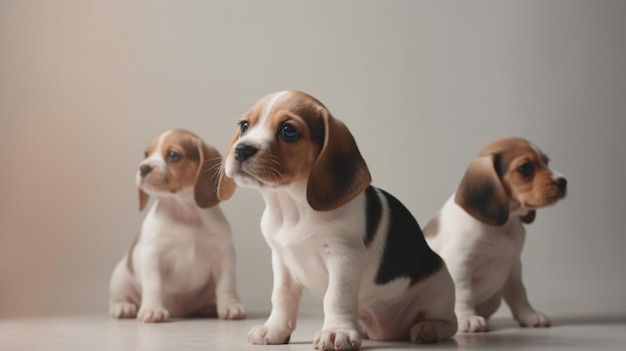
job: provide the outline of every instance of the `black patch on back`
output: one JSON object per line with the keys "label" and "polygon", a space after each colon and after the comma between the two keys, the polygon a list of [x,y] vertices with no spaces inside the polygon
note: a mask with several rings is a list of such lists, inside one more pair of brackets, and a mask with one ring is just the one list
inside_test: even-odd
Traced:
{"label": "black patch on back", "polygon": [[393,196],[384,191],[379,189],[386,199],[389,207],[389,224],[387,237],[382,259],[375,282],[380,285],[388,283],[398,278],[409,278],[412,285],[432,274],[442,267],[442,259],[430,249],[417,222],[410,212]]}
{"label": "black patch on back", "polygon": [[373,186],[369,186],[365,191],[366,199],[366,235],[364,239],[364,242],[367,248],[374,238],[379,226],[382,215],[382,207],[381,202],[375,189]]}

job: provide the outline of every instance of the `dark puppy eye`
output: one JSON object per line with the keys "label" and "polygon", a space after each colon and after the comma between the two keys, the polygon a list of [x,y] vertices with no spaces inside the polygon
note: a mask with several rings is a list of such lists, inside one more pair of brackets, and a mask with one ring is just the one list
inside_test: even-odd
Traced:
{"label": "dark puppy eye", "polygon": [[282,124],[279,130],[279,136],[284,140],[288,142],[293,142],[300,138],[301,135],[299,131],[292,124],[288,123],[283,123],[285,124]]}
{"label": "dark puppy eye", "polygon": [[249,122],[244,120],[239,122],[240,128],[240,134],[242,135],[246,133],[246,132],[249,128]]}
{"label": "dark puppy eye", "polygon": [[166,156],[166,161],[169,162],[174,163],[180,161],[181,157],[181,155],[174,151],[169,151]]}
{"label": "dark puppy eye", "polygon": [[528,162],[521,165],[517,168],[517,171],[525,177],[531,176],[534,171],[534,167],[533,164]]}
{"label": "dark puppy eye", "polygon": [[148,158],[149,155],[147,151],[144,151],[144,158]]}

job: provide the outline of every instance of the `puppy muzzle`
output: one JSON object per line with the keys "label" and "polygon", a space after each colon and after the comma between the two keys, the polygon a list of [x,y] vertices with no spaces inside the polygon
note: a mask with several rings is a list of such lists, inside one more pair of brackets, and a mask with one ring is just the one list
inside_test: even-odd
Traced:
{"label": "puppy muzzle", "polygon": [[235,148],[235,158],[240,164],[256,154],[258,150],[258,149],[252,146],[247,144],[241,143],[242,144],[238,144]]}
{"label": "puppy muzzle", "polygon": [[559,190],[564,198],[565,194],[566,196],[567,186],[567,181],[565,178],[561,177],[555,180],[555,185]]}

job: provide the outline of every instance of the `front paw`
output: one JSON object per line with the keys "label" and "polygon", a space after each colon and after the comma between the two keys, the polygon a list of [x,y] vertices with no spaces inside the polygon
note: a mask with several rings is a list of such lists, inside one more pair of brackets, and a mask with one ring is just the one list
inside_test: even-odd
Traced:
{"label": "front paw", "polygon": [[137,315],[137,319],[141,322],[148,323],[152,323],[165,322],[169,321],[169,312],[167,309],[160,307],[147,307],[143,306],[145,307],[141,307]]}
{"label": "front paw", "polygon": [[315,349],[324,350],[358,350],[361,345],[361,340],[357,331],[348,329],[330,328],[332,329],[325,329],[317,332],[313,345]]}
{"label": "front paw", "polygon": [[519,323],[521,327],[550,327],[551,323],[548,317],[542,313],[538,312],[531,311],[524,313],[520,313],[516,318]]}
{"label": "front paw", "polygon": [[123,318],[135,318],[137,315],[137,306],[132,303],[123,301],[121,302],[111,302],[109,311],[112,317],[120,319]]}
{"label": "front paw", "polygon": [[242,303],[234,302],[227,305],[218,307],[218,315],[219,319],[225,320],[229,320],[244,319],[246,316],[246,311]]}
{"label": "front paw", "polygon": [[261,345],[286,344],[288,343],[291,335],[291,330],[287,329],[274,328],[263,325],[259,325],[252,328],[249,332],[247,336],[247,341],[252,344]]}
{"label": "front paw", "polygon": [[461,332],[467,332],[471,333],[476,332],[488,332],[488,327],[486,319],[481,316],[475,315],[473,316],[465,317],[460,319],[458,331]]}

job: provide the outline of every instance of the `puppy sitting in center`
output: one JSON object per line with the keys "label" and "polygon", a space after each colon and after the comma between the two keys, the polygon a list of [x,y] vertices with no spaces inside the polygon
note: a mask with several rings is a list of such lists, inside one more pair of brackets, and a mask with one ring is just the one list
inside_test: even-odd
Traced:
{"label": "puppy sitting in center", "polygon": [[521,138],[505,138],[493,142],[486,146],[470,164],[457,190],[445,204],[424,230],[429,245],[444,258],[456,286],[456,298],[455,311],[459,319],[459,332],[483,332],[488,330],[487,320],[499,307],[503,297],[514,316],[521,326],[536,327],[546,327],[550,325],[549,319],[543,314],[535,311],[529,303],[522,280],[520,258],[525,236],[524,224],[533,223],[538,208],[554,204],[566,195],[567,181],[563,176],[548,167],[549,158],[533,144]]}
{"label": "puppy sitting in center", "polygon": [[132,245],[129,252],[115,267],[110,282],[110,312],[114,318],[136,318],[143,322],[166,322],[171,317],[198,316],[217,316],[221,319],[239,319],[245,317],[245,310],[237,297],[235,285],[235,254],[231,239],[231,229],[219,206],[216,192],[217,174],[221,160],[220,154],[194,134],[178,128],[166,132],[155,138],[145,152],[145,159],[140,164],[136,177],[139,190],[140,212],[146,206],[149,194],[157,197],[144,220],[139,234]]}
{"label": "puppy sitting in center", "polygon": [[323,299],[324,323],[314,339],[314,348],[343,350],[360,348],[362,338],[377,340],[410,340],[420,343],[429,343],[449,338],[457,331],[457,322],[454,312],[454,286],[443,260],[429,248],[417,222],[407,209],[393,196],[371,185],[370,173],[353,137],[345,125],[333,117],[325,106],[315,98],[299,91],[285,91],[272,94],[260,100],[239,122],[240,126],[226,153],[220,176],[219,193],[221,200],[230,198],[237,186],[257,188],[264,198],[266,206],[261,223],[262,232],[272,251],[272,265],[274,278],[271,313],[265,324],[252,328],[248,335],[248,341],[254,344],[287,344],[294,330],[303,286]]}

